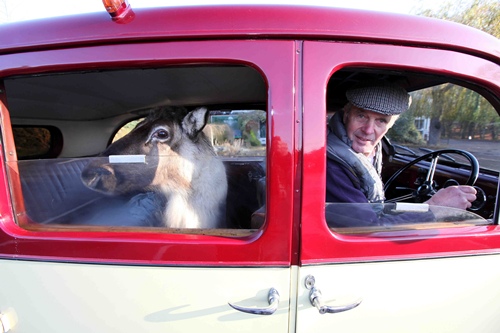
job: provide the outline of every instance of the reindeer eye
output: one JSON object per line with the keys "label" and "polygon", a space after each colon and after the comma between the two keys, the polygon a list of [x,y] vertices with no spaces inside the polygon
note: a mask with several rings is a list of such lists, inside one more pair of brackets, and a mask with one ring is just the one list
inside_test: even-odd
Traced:
{"label": "reindeer eye", "polygon": [[170,135],[168,131],[164,129],[158,129],[153,135],[153,137],[159,139],[160,141],[164,141],[169,139],[170,137]]}

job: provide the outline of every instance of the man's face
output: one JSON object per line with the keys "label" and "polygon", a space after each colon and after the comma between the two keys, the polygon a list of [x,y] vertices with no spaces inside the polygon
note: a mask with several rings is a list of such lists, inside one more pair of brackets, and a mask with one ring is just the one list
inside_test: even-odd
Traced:
{"label": "man's face", "polygon": [[376,146],[387,132],[391,128],[398,116],[385,115],[375,112],[361,109],[354,106],[352,106],[344,115],[344,122],[349,139],[352,140],[352,148],[355,152],[363,154],[370,157],[374,152]]}

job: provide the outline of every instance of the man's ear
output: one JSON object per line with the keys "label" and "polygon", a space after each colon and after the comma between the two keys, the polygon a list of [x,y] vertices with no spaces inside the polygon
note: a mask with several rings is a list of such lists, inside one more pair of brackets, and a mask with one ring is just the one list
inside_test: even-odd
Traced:
{"label": "man's ear", "polygon": [[388,129],[392,128],[392,127],[395,123],[399,117],[401,115],[393,115],[389,123]]}
{"label": "man's ear", "polygon": [[348,117],[349,113],[351,110],[351,104],[349,103],[345,105],[343,109],[343,116],[342,120],[345,125],[347,122]]}

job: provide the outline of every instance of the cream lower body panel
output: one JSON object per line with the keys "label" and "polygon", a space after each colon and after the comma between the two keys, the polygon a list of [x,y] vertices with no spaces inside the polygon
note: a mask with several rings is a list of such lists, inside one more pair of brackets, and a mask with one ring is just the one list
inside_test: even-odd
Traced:
{"label": "cream lower body panel", "polygon": [[[102,265],[5,260],[0,260],[1,283],[0,290],[0,312],[12,311],[18,320],[12,332],[62,332],[66,333],[91,332],[236,332],[289,332],[290,290],[290,268],[196,268]],[[280,301],[278,309],[273,315],[261,316],[239,312],[229,306],[228,302],[247,307],[267,307],[267,293],[272,286],[279,291]]]}
{"label": "cream lower body panel", "polygon": [[[385,332],[500,332],[500,254],[462,257],[384,262],[337,264],[284,268],[198,268],[100,265],[1,260],[0,312],[17,316],[17,322],[12,332],[236,332]],[[361,299],[360,306],[345,312],[321,314],[311,303],[304,281],[309,274],[315,277],[315,287],[320,290],[324,304],[333,306],[346,305]],[[269,288],[276,288],[280,295],[280,303],[275,314],[266,316],[243,313],[229,307],[228,302],[245,307],[266,307]]]}
{"label": "cream lower body panel", "polygon": [[[457,333],[462,332],[500,332],[500,254],[449,258],[384,262],[322,265],[301,267],[299,275],[297,317],[297,332],[378,332],[382,333],[421,332]],[[361,299],[360,306],[345,312],[330,314],[320,314],[304,296],[310,294],[303,284],[307,275],[313,275],[315,279],[315,286],[321,291],[324,303],[331,306],[345,305]]]}

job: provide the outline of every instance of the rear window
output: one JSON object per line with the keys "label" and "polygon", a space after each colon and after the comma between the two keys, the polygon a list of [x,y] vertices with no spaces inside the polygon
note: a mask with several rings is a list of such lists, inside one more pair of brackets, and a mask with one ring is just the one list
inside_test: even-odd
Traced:
{"label": "rear window", "polygon": [[13,133],[17,156],[19,159],[40,158],[52,158],[57,156],[60,152],[60,148],[62,145],[60,132],[57,128],[53,127],[23,126],[13,126]]}

